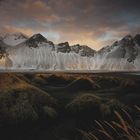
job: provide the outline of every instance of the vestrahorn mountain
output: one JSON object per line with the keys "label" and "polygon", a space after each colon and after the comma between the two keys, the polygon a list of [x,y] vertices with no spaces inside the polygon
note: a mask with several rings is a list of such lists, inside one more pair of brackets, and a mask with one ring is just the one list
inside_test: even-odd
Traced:
{"label": "vestrahorn mountain", "polygon": [[85,45],[81,45],[77,44],[72,46],[67,42],[60,43],[55,45],[52,41],[50,41],[40,34],[36,34],[30,37],[28,37],[21,33],[17,33],[13,34],[7,34],[1,37],[0,38],[0,69],[19,69],[52,70],[139,70],[140,68],[140,33],[135,36],[127,35],[122,39],[113,43],[111,46],[107,46],[103,48],[98,51],[96,51],[89,47]]}

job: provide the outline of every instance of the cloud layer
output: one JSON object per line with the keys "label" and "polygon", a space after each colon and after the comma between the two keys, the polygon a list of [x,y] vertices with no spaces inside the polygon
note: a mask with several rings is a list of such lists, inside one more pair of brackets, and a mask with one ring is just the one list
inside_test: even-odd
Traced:
{"label": "cloud layer", "polygon": [[72,44],[78,43],[82,44],[86,44],[95,49],[98,49],[106,45],[111,43],[127,34],[132,34],[140,33],[140,10],[139,6],[140,4],[140,0],[19,0],[0,0],[0,33],[11,32],[22,32],[28,35],[31,35],[35,33],[39,32],[46,36],[49,39],[57,43],[57,42],[68,41]]}

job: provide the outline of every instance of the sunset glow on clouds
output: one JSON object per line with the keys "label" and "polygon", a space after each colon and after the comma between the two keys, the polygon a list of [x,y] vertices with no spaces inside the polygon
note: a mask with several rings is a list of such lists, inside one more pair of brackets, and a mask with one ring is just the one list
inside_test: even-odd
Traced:
{"label": "sunset glow on clouds", "polygon": [[135,34],[140,33],[140,10],[139,6],[140,4],[140,0],[96,0],[0,0],[0,33],[6,33],[21,32],[31,36],[32,34],[40,32],[50,40],[56,43],[67,41],[71,44],[84,44],[98,50],[100,48],[112,43],[114,41],[123,37],[128,34]]}

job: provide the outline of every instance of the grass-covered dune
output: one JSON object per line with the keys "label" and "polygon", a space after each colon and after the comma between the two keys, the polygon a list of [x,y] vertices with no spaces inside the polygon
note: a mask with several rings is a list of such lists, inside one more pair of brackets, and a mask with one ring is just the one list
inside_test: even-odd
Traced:
{"label": "grass-covered dune", "polygon": [[[81,140],[82,136],[79,130],[84,130],[85,133],[92,132],[93,134],[92,128],[96,129],[97,125],[94,120],[101,121],[106,121],[110,123],[112,121],[116,121],[118,117],[114,114],[115,110],[128,120],[126,113],[129,113],[132,118],[135,122],[139,120],[138,116],[133,106],[139,106],[140,104],[139,100],[140,96],[139,92],[140,90],[140,78],[136,77],[132,78],[126,76],[112,75],[106,74],[102,75],[98,74],[60,74],[30,73],[1,73],[0,76],[0,129],[1,129],[0,133],[2,136],[5,132],[11,134],[14,138],[18,136],[18,139],[20,140],[22,135],[24,140],[27,139],[37,139],[45,140],[43,139],[52,140],[56,139],[61,140],[75,140],[73,139]],[[7,135],[9,140],[11,136]],[[28,134],[24,137],[26,132]]]}
{"label": "grass-covered dune", "polygon": [[56,105],[56,100],[46,92],[30,84],[17,76],[13,74],[0,74],[0,124],[3,125],[1,124],[14,123],[12,124],[20,123],[28,121],[28,122],[33,121],[35,121],[43,117],[49,118],[53,118],[57,114],[54,108]]}

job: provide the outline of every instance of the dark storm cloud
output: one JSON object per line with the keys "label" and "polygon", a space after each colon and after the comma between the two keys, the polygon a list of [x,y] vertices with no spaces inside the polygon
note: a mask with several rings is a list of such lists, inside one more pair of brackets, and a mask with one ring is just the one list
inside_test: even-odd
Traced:
{"label": "dark storm cloud", "polygon": [[72,43],[78,43],[87,44],[96,48],[97,49],[125,35],[130,33],[135,34],[140,32],[140,10],[139,6],[140,4],[140,0],[19,0],[0,0],[0,31],[5,32],[22,31],[30,35],[36,32],[41,32],[46,35],[48,31],[48,35],[47,37],[56,41],[65,41],[69,40]]}

